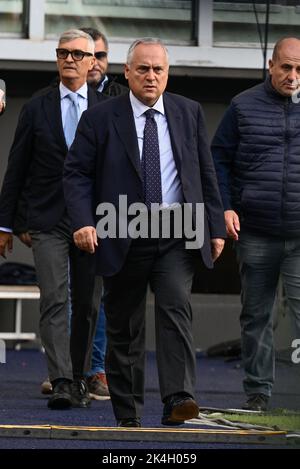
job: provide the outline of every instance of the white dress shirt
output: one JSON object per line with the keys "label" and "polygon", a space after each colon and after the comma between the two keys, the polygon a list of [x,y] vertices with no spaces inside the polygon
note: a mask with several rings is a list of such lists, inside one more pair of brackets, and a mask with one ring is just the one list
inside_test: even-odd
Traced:
{"label": "white dress shirt", "polygon": [[97,89],[98,92],[102,93],[106,82],[108,81],[108,77],[106,74],[105,76],[100,83]]}

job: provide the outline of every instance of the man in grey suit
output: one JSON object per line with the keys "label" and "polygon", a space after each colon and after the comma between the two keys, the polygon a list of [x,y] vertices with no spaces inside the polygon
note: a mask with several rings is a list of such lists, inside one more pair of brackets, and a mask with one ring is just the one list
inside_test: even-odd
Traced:
{"label": "man in grey suit", "polygon": [[[167,84],[169,64],[167,50],[158,39],[144,38],[134,42],[129,50],[125,72],[131,93],[117,97],[91,109],[82,116],[73,145],[66,159],[64,185],[66,200],[72,223],[75,243],[82,250],[93,253],[98,245],[96,227],[96,207],[109,203],[120,214],[119,195],[126,197],[129,205],[140,203],[147,207],[146,218],[151,217],[154,206],[170,207],[176,204],[179,209],[187,201],[193,206],[204,203],[205,211],[202,221],[204,240],[201,250],[187,250],[184,237],[178,238],[175,234],[175,222],[169,237],[165,238],[160,228],[158,237],[109,236],[100,240],[97,252],[97,268],[104,278],[105,293],[104,302],[107,321],[107,345],[106,369],[111,400],[118,425],[122,427],[139,427],[144,397],[145,316],[146,286],[151,283],[155,296],[157,358],[161,395],[164,406],[162,423],[166,425],[178,425],[198,415],[199,409],[195,399],[195,359],[192,335],[192,313],[190,301],[191,286],[196,262],[204,262],[210,269],[223,249],[225,234],[224,215],[212,159],[209,150],[202,111],[199,104],[183,97],[164,92]],[[163,209],[158,215],[158,225],[164,215]],[[122,227],[130,227],[128,218]]]}
{"label": "man in grey suit", "polygon": [[[90,403],[84,377],[90,366],[90,356],[101,291],[101,279],[95,276],[95,264],[93,255],[80,251],[73,243],[69,217],[65,205],[62,181],[64,159],[73,140],[78,120],[84,110],[104,99],[101,95],[88,88],[86,81],[87,73],[93,66],[94,42],[90,36],[79,30],[69,30],[61,35],[56,53],[60,82],[58,87],[50,88],[44,93],[31,99],[22,109],[10,154],[0,198],[0,255],[5,256],[6,252],[12,249],[12,229],[19,198],[27,180],[30,179],[27,197],[28,208],[27,221],[41,295],[40,310],[40,330],[42,342],[45,348],[49,375],[53,388],[53,393],[49,400],[48,405],[52,410],[70,407],[87,407]],[[72,308],[71,335],[69,331],[68,304],[68,284],[70,276]]]}

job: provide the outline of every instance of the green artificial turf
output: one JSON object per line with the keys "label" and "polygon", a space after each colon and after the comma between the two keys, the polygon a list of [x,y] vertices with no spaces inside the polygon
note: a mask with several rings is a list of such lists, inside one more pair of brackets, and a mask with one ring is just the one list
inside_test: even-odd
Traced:
{"label": "green artificial turf", "polygon": [[250,423],[248,424],[267,426],[277,430],[294,431],[300,431],[300,413],[288,410],[282,409],[277,409],[265,413],[257,414],[231,414],[223,413],[219,416],[233,422],[237,421],[243,423]]}

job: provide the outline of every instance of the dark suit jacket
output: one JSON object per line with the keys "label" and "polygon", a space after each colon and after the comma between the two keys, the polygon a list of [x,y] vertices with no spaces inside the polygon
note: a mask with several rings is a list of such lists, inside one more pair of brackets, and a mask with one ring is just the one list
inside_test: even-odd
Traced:
{"label": "dark suit jacket", "polygon": [[[87,111],[83,114],[77,130],[76,136],[65,163],[64,185],[66,202],[74,231],[85,226],[96,226],[96,206],[102,202],[109,202],[118,208],[119,194],[126,194],[128,198],[128,205],[137,202],[143,202],[143,186],[140,168],[140,158],[133,114],[128,94],[110,100]],[[205,240],[201,252],[203,260],[208,267],[212,267],[210,238],[226,237],[223,208],[219,192],[214,167],[209,148],[201,106],[196,102],[174,94],[164,93],[163,97],[174,157],[181,182],[185,202],[204,202],[206,211],[205,220]],[[98,263],[99,273],[108,276],[112,275],[119,271],[125,259],[130,243],[130,239],[106,239],[100,241],[98,251]]]}
{"label": "dark suit jacket", "polygon": [[[51,89],[39,96],[33,98],[24,105],[20,115],[13,143],[10,152],[7,169],[4,180],[0,198],[0,226],[12,228],[19,199],[25,184],[29,177],[30,183],[27,193],[28,211],[28,229],[47,231],[54,227],[61,218],[65,210],[65,205],[62,180],[64,159],[68,151],[64,136],[61,115],[59,87]],[[107,98],[89,88],[88,93],[88,106],[90,107]]]}
{"label": "dark suit jacket", "polygon": [[128,92],[128,87],[121,84],[117,82],[117,78],[112,76],[108,75],[108,81],[105,82],[103,91],[101,92],[105,95],[111,97],[115,97],[121,95],[127,94]]}

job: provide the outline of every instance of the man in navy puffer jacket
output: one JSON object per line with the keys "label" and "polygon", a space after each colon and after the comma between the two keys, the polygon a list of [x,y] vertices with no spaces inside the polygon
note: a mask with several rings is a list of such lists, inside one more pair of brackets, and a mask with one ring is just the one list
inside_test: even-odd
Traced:
{"label": "man in navy puffer jacket", "polygon": [[266,81],[240,94],[233,99],[220,124],[212,143],[212,150],[225,211],[225,218],[228,237],[234,238],[240,270],[242,287],[242,310],[241,314],[242,354],[245,370],[244,388],[247,396],[246,409],[262,411],[266,410],[274,381],[273,310],[279,276],[281,273],[289,308],[295,319],[295,338],[300,337],[300,93],[300,40],[295,38],[283,38],[276,43],[269,65],[269,76]]}

